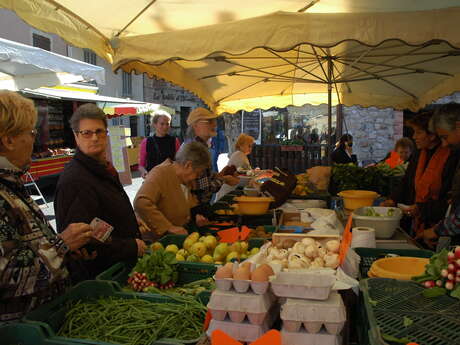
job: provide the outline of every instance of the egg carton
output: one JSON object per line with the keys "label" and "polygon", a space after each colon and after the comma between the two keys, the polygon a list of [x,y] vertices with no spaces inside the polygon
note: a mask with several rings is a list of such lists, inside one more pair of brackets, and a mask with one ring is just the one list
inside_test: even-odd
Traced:
{"label": "egg carton", "polygon": [[[223,278],[219,279],[214,276],[215,281],[217,289],[225,291],[229,291],[234,290],[240,293],[246,293],[251,291],[255,293],[260,295],[265,294],[268,290],[270,285],[269,281],[263,282],[258,282],[250,280],[242,280],[230,278]],[[237,262],[234,262],[232,270],[234,275],[239,266]],[[250,269],[251,273],[256,267],[256,263],[251,263]]]}
{"label": "egg carton", "polygon": [[303,330],[299,332],[292,332],[287,330],[283,324],[283,328],[281,332],[282,345],[342,345],[342,336],[329,334],[324,331],[317,333],[308,333]]}
{"label": "egg carton", "polygon": [[225,291],[229,291],[234,290],[240,293],[245,293],[251,290],[256,294],[260,295],[264,294],[268,291],[270,284],[269,282],[256,282],[249,280],[238,280],[230,278],[218,279],[214,277],[217,289]]}
{"label": "egg carton", "polygon": [[253,324],[246,320],[240,323],[236,322],[232,322],[228,317],[221,321],[213,318],[210,322],[207,334],[210,338],[213,331],[218,329],[224,332],[233,338],[239,341],[244,342],[252,342],[258,339],[270,329],[276,320],[278,313],[279,309],[275,306],[268,312],[265,318],[260,325]]}
{"label": "egg carton", "polygon": [[210,300],[207,306],[211,313],[213,319],[220,321],[223,321],[226,317],[228,315],[231,321],[239,323],[243,322],[247,318],[251,324],[260,325],[262,324],[266,317],[268,312],[276,301],[276,298],[273,294],[269,293],[262,295],[251,293],[246,293],[244,294],[231,291],[226,291],[214,290],[211,295]]}
{"label": "egg carton", "polygon": [[341,296],[338,292],[333,291],[327,300],[321,301],[304,300],[288,298],[281,306],[281,311],[280,316],[287,331],[294,332],[298,332],[302,324],[308,333],[318,333],[324,324],[328,333],[336,335],[340,333],[346,321],[346,310]]}
{"label": "egg carton", "polygon": [[294,272],[278,272],[275,277],[271,277],[271,286],[273,291],[276,296],[302,299],[325,300],[329,297],[332,288],[336,280],[336,278],[334,274],[329,273],[329,271],[321,272],[323,271],[317,271],[315,272],[304,272],[300,273]]}

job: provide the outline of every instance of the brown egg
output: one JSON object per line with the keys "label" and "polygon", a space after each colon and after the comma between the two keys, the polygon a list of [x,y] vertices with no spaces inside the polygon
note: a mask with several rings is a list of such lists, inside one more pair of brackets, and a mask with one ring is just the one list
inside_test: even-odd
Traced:
{"label": "brown egg", "polygon": [[241,265],[241,267],[249,267],[250,270],[251,266],[251,262],[247,261],[245,263],[244,261]]}
{"label": "brown egg", "polygon": [[240,267],[235,271],[235,272],[233,276],[234,279],[239,280],[250,280],[250,277],[251,275],[249,266],[245,265]]}
{"label": "brown egg", "polygon": [[215,277],[218,279],[232,278],[233,275],[232,270],[232,266],[225,265],[225,266],[220,267],[216,272]]}
{"label": "brown egg", "polygon": [[273,270],[270,265],[266,264],[263,264],[258,267],[261,268],[266,272],[267,272],[268,276],[274,275],[275,274]]}
{"label": "brown egg", "polygon": [[264,282],[268,281],[270,275],[267,271],[263,266],[260,266],[254,270],[251,274],[251,280],[255,282]]}

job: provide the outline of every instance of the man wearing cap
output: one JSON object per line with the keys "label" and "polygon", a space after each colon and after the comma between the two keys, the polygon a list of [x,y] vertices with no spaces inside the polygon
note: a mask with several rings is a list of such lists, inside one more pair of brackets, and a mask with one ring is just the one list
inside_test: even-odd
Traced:
{"label": "man wearing cap", "polygon": [[[187,125],[189,126],[187,130],[187,138],[184,143],[195,141],[199,142],[209,148],[208,140],[217,135],[217,120],[215,119],[219,116],[204,108],[200,107],[191,111],[187,119]],[[239,179],[231,175],[225,175],[221,173],[212,173],[211,166],[207,169],[206,169],[202,176],[195,180],[195,185],[193,189],[194,194],[196,194],[198,199],[201,204],[207,203],[211,200],[212,194],[217,192],[224,183],[234,186],[239,183]]]}

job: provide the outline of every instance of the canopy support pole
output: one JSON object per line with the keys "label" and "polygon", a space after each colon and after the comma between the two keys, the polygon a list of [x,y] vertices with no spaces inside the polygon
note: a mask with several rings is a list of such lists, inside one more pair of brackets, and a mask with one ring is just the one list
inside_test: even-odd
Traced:
{"label": "canopy support pole", "polygon": [[333,66],[332,57],[328,55],[327,60],[327,71],[328,75],[327,79],[328,83],[328,136],[327,141],[328,147],[326,151],[328,156],[328,164],[331,165],[332,140],[332,87],[333,79],[332,81],[333,70]]}

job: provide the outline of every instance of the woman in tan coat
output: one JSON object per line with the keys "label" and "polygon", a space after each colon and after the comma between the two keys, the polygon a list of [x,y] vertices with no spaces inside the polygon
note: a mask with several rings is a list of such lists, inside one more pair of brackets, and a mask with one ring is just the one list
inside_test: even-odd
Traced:
{"label": "woman in tan coat", "polygon": [[[148,174],[143,184],[138,192],[134,201],[134,208],[139,217],[146,223],[149,228],[155,232],[157,238],[167,233],[178,234],[187,234],[186,230],[183,226],[190,221],[190,209],[197,204],[197,200],[190,191],[189,185],[210,165],[210,156],[208,151],[204,145],[195,142],[182,145],[176,154],[175,161],[166,161],[152,169]],[[202,216],[197,215],[197,223],[204,221]]]}

